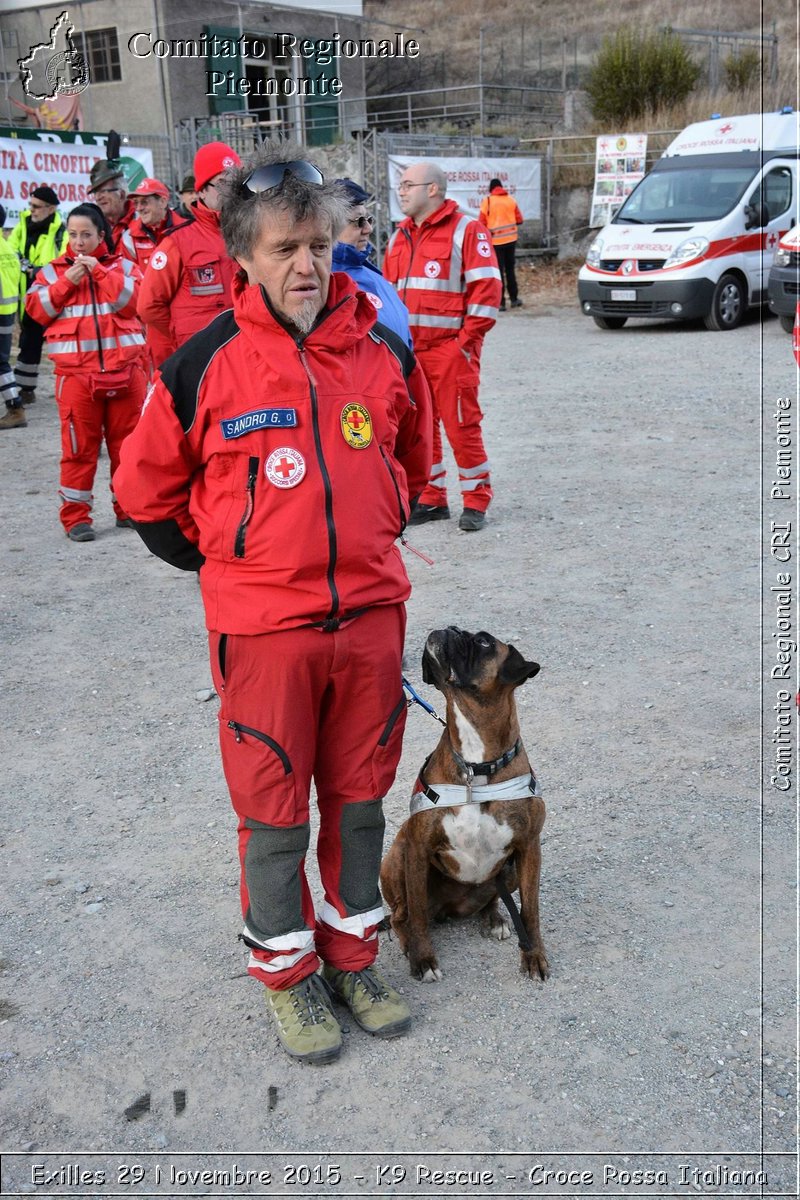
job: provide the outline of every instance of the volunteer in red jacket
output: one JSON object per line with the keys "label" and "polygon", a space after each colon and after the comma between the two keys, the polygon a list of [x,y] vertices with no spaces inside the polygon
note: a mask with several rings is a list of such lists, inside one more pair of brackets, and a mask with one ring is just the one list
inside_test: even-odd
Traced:
{"label": "volunteer in red jacket", "polygon": [[145,177],[130,195],[136,208],[136,216],[121,237],[121,251],[144,272],[155,249],[165,236],[184,223],[185,219],[169,206],[170,193],[168,187],[158,179]]}
{"label": "volunteer in red jacket", "polygon": [[522,307],[522,302],[519,298],[515,269],[515,254],[518,235],[518,228],[523,222],[523,217],[515,200],[502,185],[500,179],[494,178],[489,182],[489,190],[480,207],[479,220],[489,229],[502,278],[503,290],[500,310],[505,311],[505,294],[507,289],[512,307]]}
{"label": "volunteer in red jacket", "polygon": [[221,142],[212,142],[201,147],[194,157],[194,172],[198,198],[191,206],[192,219],[173,231],[152,255],[144,278],[139,300],[139,316],[146,325],[148,346],[157,367],[192,335],[202,329],[221,312],[232,305],[231,288],[235,267],[227,254],[219,223],[221,196],[219,186],[225,171],[240,164],[240,158],[232,148]]}
{"label": "volunteer in red jacket", "polygon": [[[39,271],[26,299],[26,311],[45,328],[46,348],[54,364],[56,398],[61,424],[60,519],[69,538],[76,543],[95,540],[92,521],[93,487],[101,441],[105,437],[112,474],[118,463],[120,445],[137,424],[147,382],[142,363],[144,339],[136,313],[136,294],[141,275],[136,265],[114,253],[110,228],[98,206],[86,203],[73,208],[67,220],[68,250]],[[111,489],[117,527],[129,527],[131,523]]]}
{"label": "volunteer in red jacket", "polygon": [[126,179],[120,162],[115,159],[96,161],[90,172],[90,184],[88,191],[92,201],[100,208],[111,229],[114,248],[118,250],[123,235],[136,217],[136,209],[133,201],[128,195]]}
{"label": "volunteer in red jacket", "polygon": [[[423,375],[404,340],[377,323],[375,307],[346,274],[331,273],[332,246],[351,206],[342,186],[326,182],[300,148],[284,144],[261,146],[253,162],[230,173],[221,222],[230,254],[243,269],[234,282],[233,307],[178,350],[162,367],[136,429],[125,444],[114,484],[149,549],[176,566],[200,572],[215,686],[221,698],[220,730],[223,764],[239,826],[245,944],[250,948],[249,973],[263,983],[282,1047],[295,1059],[325,1063],[340,1054],[342,1032],[331,1008],[329,989],[349,1006],[358,1025],[378,1037],[404,1034],[411,1020],[405,1001],[374,970],[382,908],[378,885],[384,824],[382,801],[396,774],[405,720],[401,660],[409,582],[397,543],[430,464],[430,399]],[[317,855],[325,899],[316,914],[304,869],[310,839],[309,794],[313,777],[319,811]]]}
{"label": "volunteer in red jacket", "polygon": [[394,283],[409,311],[414,347],[433,394],[434,406],[433,464],[430,478],[409,524],[417,524],[449,518],[440,420],[443,425],[458,467],[463,506],[458,528],[468,532],[482,529],[492,496],[489,464],[481,432],[482,413],[478,400],[482,339],[495,322],[502,291],[499,269],[489,234],[481,224],[459,210],[455,201],[446,199],[446,175],[431,161],[414,164],[403,172],[398,188],[399,203],[406,217],[392,236],[384,260],[384,276]]}

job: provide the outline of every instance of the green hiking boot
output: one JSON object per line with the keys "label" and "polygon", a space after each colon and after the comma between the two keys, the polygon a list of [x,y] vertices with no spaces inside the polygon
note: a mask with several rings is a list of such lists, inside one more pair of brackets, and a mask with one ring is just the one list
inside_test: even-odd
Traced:
{"label": "green hiking boot", "polygon": [[279,1041],[288,1054],[297,1060],[314,1064],[328,1063],[338,1057],[342,1047],[341,1029],[332,1011],[328,989],[318,975],[312,974],[286,990],[266,989],[266,1003],[276,1022]]}
{"label": "green hiking boot", "polygon": [[335,997],[348,1006],[357,1024],[368,1033],[385,1038],[392,1038],[406,1033],[411,1023],[410,1010],[400,995],[371,967],[354,972],[340,971],[325,963],[321,974],[333,991]]}

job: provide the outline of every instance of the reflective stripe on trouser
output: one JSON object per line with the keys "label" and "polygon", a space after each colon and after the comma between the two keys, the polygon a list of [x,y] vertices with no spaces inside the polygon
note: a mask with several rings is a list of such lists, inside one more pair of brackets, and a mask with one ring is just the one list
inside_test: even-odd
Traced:
{"label": "reflective stripe on trouser", "polygon": [[[405,621],[403,604],[374,608],[333,633],[301,628],[251,636],[210,634],[212,676],[221,699],[220,736],[223,766],[233,806],[238,815],[244,937],[250,948],[249,973],[272,988],[287,988],[317,969],[320,957],[341,970],[358,970],[373,962],[378,951],[376,926],[383,916],[378,883],[383,837],[382,799],[391,784],[399,761],[406,711],[400,677]],[[317,855],[325,901],[316,915],[304,868],[309,839],[309,799],[312,777],[316,786],[319,821]]]}
{"label": "reflective stripe on trouser", "polygon": [[416,354],[431,388],[433,399],[433,461],[436,467],[420,497],[421,504],[443,506],[447,504],[446,478],[443,462],[442,424],[459,470],[459,481],[463,505],[485,513],[492,498],[489,463],[481,432],[482,411],[478,401],[478,389],[480,376],[479,357],[467,362],[455,339],[427,349],[417,349]]}
{"label": "reflective stripe on trouser", "polygon": [[[101,442],[104,436],[108,451],[111,476],[118,465],[121,444],[137,424],[146,388],[146,376],[140,366],[136,365],[131,368],[130,380],[116,388],[92,375],[56,375],[56,400],[61,422],[60,519],[67,532],[76,525],[91,522],[92,493]],[[117,517],[123,520],[126,515],[112,493],[112,504]]]}
{"label": "reflective stripe on trouser", "polygon": [[39,365],[41,359],[44,336],[44,328],[25,312],[21,319],[18,355],[14,370],[17,386],[21,389],[35,389],[37,385]]}
{"label": "reflective stripe on trouser", "polygon": [[11,370],[9,360],[11,350],[12,332],[3,330],[0,334],[0,405],[4,404],[10,407],[19,405],[18,391],[13,374]]}

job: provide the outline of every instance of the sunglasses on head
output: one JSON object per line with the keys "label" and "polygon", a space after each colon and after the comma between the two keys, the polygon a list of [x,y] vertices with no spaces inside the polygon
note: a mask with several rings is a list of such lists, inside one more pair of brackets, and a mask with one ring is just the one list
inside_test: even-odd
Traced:
{"label": "sunglasses on head", "polygon": [[324,178],[320,170],[311,163],[301,160],[270,164],[255,169],[242,183],[242,191],[258,194],[271,190],[280,186],[287,175],[291,175],[304,182],[316,185],[323,184]]}

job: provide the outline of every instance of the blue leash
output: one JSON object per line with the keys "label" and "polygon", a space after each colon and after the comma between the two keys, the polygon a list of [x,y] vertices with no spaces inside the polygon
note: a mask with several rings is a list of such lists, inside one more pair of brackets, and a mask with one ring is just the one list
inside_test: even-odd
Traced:
{"label": "blue leash", "polygon": [[403,675],[402,680],[403,687],[408,693],[410,698],[407,702],[409,707],[415,703],[421,706],[426,712],[446,727],[446,722],[440,717],[433,707],[418,694],[408,680]]}

